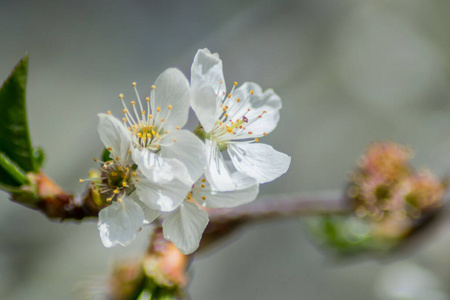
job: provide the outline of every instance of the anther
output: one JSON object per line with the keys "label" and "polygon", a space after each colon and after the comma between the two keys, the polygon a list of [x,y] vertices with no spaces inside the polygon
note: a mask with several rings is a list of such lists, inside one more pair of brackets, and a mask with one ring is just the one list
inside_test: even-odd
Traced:
{"label": "anther", "polygon": [[204,196],[202,196],[202,200],[206,200],[206,197]]}
{"label": "anther", "polygon": [[150,119],[154,118],[152,117],[154,116],[150,114],[148,117]]}
{"label": "anther", "polygon": [[150,98],[148,97],[146,97],[146,101],[149,102],[150,100]]}
{"label": "anther", "polygon": [[237,102],[240,102],[240,98],[237,98]]}
{"label": "anther", "polygon": [[257,138],[255,138],[255,142],[259,142],[259,139]]}
{"label": "anther", "polygon": [[132,151],[130,150],[127,151],[128,154],[132,154]]}
{"label": "anther", "polygon": [[118,189],[116,189],[112,192],[114,192],[114,194],[118,194],[119,190],[118,192]]}
{"label": "anther", "polygon": [[172,109],[172,105],[168,105],[168,109],[171,110]]}
{"label": "anther", "polygon": [[166,129],[165,134],[169,134],[169,130],[167,130]]}
{"label": "anther", "polygon": [[122,199],[118,198],[117,201],[118,203],[122,203]]}
{"label": "anther", "polygon": [[153,85],[152,84],[151,89],[155,89],[156,87],[157,86]]}
{"label": "anther", "polygon": [[218,82],[221,84],[223,84],[223,81]]}
{"label": "anther", "polygon": [[267,134],[268,133],[264,132],[263,135],[266,136]]}
{"label": "anther", "polygon": [[82,183],[85,181],[83,179],[79,179],[79,182]]}
{"label": "anther", "polygon": [[200,181],[205,182],[206,182],[206,179],[203,179]]}
{"label": "anther", "polygon": [[236,82],[234,82],[234,86],[237,86],[239,84]]}
{"label": "anther", "polygon": [[134,171],[132,174],[132,177],[136,177],[137,175],[136,171],[135,173]]}
{"label": "anther", "polygon": [[134,105],[135,105],[135,101],[131,101],[131,104]]}
{"label": "anther", "polygon": [[173,139],[173,142],[177,142],[177,140],[175,139]]}
{"label": "anther", "polygon": [[111,115],[111,111],[107,111],[107,113],[106,111],[107,115]]}
{"label": "anther", "polygon": [[163,118],[161,118],[161,122],[164,122],[166,120]]}
{"label": "anther", "polygon": [[123,94],[119,94],[119,98],[122,99],[123,98]]}
{"label": "anther", "polygon": [[254,94],[253,90],[251,90],[250,93],[252,96]]}
{"label": "anther", "polygon": [[125,114],[129,111],[126,109],[124,109],[123,112]]}
{"label": "anther", "polygon": [[179,130],[182,128],[179,126],[177,126],[176,129]]}
{"label": "anther", "polygon": [[134,88],[136,86],[136,82],[133,82],[132,85]]}
{"label": "anther", "polygon": [[200,187],[205,188],[205,185],[203,184],[200,185],[202,186]]}
{"label": "anther", "polygon": [[116,158],[116,161],[118,161],[120,160],[119,156],[116,156],[115,160]]}
{"label": "anther", "polygon": [[248,134],[251,135],[252,133],[253,132],[249,131]]}
{"label": "anther", "polygon": [[112,147],[108,147],[107,149],[108,151],[112,151]]}
{"label": "anther", "polygon": [[94,162],[97,162],[99,160],[97,158],[93,158]]}
{"label": "anther", "polygon": [[141,113],[143,114],[141,115],[145,115],[146,113],[146,111],[144,109]]}
{"label": "anther", "polygon": [[122,118],[122,121],[126,123],[127,122],[126,118]]}
{"label": "anther", "polygon": [[231,98],[231,94],[227,94],[229,95],[226,97]]}
{"label": "anther", "polygon": [[157,107],[157,111],[160,112],[161,110],[161,108],[159,107]]}

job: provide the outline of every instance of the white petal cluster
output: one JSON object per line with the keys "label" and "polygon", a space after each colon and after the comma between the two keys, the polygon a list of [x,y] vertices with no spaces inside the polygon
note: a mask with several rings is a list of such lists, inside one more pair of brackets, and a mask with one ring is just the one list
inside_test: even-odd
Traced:
{"label": "white petal cluster", "polygon": [[280,97],[271,89],[264,91],[255,83],[247,82],[236,89],[237,83],[235,82],[231,91],[227,94],[222,68],[222,62],[217,54],[213,54],[207,49],[199,49],[195,57],[191,70],[191,86],[192,90],[191,105],[203,127],[205,140],[208,163],[205,176],[216,190],[233,190],[235,187],[228,168],[224,160],[221,150],[226,149],[236,170],[241,173],[253,178],[260,184],[272,181],[279,177],[288,170],[291,160],[289,156],[275,150],[270,145],[258,144],[259,138],[265,136],[274,130],[279,120],[279,111],[282,105]]}
{"label": "white petal cluster", "polygon": [[[253,201],[258,194],[259,184],[272,181],[286,172],[290,163],[290,157],[275,150],[271,146],[257,143],[259,138],[271,132],[278,124],[281,99],[271,90],[263,91],[256,83],[245,83],[236,89],[236,84],[227,95],[222,69],[222,62],[217,54],[212,54],[205,48],[197,52],[192,66],[190,83],[178,69],[167,69],[157,79],[145,101],[141,101],[134,82],[136,97],[128,105],[123,95],[119,95],[124,107],[124,116],[121,121],[110,114],[99,114],[98,132],[101,140],[110,153],[110,161],[102,162],[100,177],[95,183],[101,194],[111,204],[100,211],[98,225],[102,242],[107,247],[126,245],[132,241],[145,224],[153,222],[156,218],[161,217],[164,237],[173,242],[185,255],[194,252],[198,247],[203,233],[208,223],[208,215],[203,208],[233,207]],[[201,125],[195,132],[201,139],[189,131],[182,129],[187,122],[189,107],[193,108]],[[225,160],[222,153],[225,148],[231,160]]]}

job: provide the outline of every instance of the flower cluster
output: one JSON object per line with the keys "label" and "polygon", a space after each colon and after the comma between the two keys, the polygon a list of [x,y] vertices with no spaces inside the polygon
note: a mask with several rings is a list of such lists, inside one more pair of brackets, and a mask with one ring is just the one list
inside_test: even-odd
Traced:
{"label": "flower cluster", "polygon": [[[271,90],[263,91],[257,84],[248,82],[239,87],[234,83],[233,88],[227,94],[222,68],[222,62],[217,54],[213,54],[207,49],[200,49],[196,54],[191,71],[191,83],[178,69],[170,68],[163,72],[152,86],[150,94],[145,100],[141,99],[133,82],[136,98],[129,103],[121,93],[119,97],[123,104],[123,120],[113,117],[110,112],[99,114],[98,134],[109,154],[109,158],[101,163],[99,177],[90,179],[91,183],[108,205],[100,211],[98,225],[102,242],[107,247],[126,245],[132,241],[143,226],[158,218],[162,220],[164,238],[171,241],[186,255],[197,249],[204,230],[208,223],[208,215],[203,208],[233,207],[253,201],[257,196],[260,184],[272,181],[286,172],[290,164],[290,157],[275,150],[271,146],[258,143],[260,138],[273,131],[278,122],[281,99]],[[187,122],[190,106],[194,111],[201,123],[194,132],[182,129]],[[225,159],[222,153],[225,149],[231,160]]]}
{"label": "flower cluster", "polygon": [[371,221],[383,235],[401,236],[411,229],[411,225],[414,221],[435,210],[443,204],[445,185],[428,170],[415,171],[409,162],[412,155],[411,150],[398,144],[385,142],[371,144],[360,161],[359,168],[351,175],[351,183],[347,192],[352,201],[357,216]]}

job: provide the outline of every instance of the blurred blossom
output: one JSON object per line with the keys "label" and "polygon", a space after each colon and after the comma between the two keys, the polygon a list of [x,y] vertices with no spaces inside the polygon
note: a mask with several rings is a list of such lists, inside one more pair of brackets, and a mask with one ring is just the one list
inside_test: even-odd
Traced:
{"label": "blurred blossom", "polygon": [[341,254],[350,254],[369,250],[376,251],[391,250],[402,241],[430,223],[437,214],[442,205],[446,185],[428,170],[415,171],[409,161],[412,151],[407,147],[390,142],[378,142],[370,145],[360,160],[358,167],[351,175],[346,195],[354,211],[348,215],[339,215],[319,217],[309,224],[314,238],[317,242],[327,246]]}
{"label": "blurred blossom", "polygon": [[359,167],[351,176],[351,181],[347,194],[352,201],[357,216],[367,218],[385,224],[401,223],[416,219],[442,205],[445,188],[444,184],[433,175],[430,170],[415,171],[409,162],[412,152],[409,148],[390,142],[372,143],[360,160]]}

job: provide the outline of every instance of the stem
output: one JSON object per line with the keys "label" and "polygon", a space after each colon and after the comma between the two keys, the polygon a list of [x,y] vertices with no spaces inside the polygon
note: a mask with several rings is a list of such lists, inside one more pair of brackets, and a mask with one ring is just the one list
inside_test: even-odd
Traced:
{"label": "stem", "polygon": [[262,198],[252,203],[233,208],[221,209],[212,209],[208,211],[210,221],[203,235],[200,246],[197,253],[205,250],[216,244],[245,225],[260,222],[281,220],[291,218],[324,214],[337,214],[348,213],[350,209],[341,192],[324,192],[308,195],[304,194],[286,195],[282,197],[275,196]]}
{"label": "stem", "polygon": [[208,210],[210,223],[223,223],[240,221],[244,222],[254,222],[265,221],[321,214],[330,214],[343,213],[349,210],[348,204],[344,200],[341,192],[322,192],[317,194],[303,195],[296,194],[294,195],[286,195],[281,197],[275,196],[262,198],[252,203],[232,208]]}
{"label": "stem", "polygon": [[[279,196],[263,197],[252,203],[233,208],[211,209],[206,209],[209,215],[210,223],[209,227],[216,227],[220,225],[266,221],[321,214],[330,213],[342,213],[348,211],[348,207],[342,196],[341,192],[322,192],[314,194],[299,194]],[[66,193],[52,181],[42,173],[40,173],[31,178],[33,188],[28,186],[23,189],[37,190],[36,192],[25,194],[11,194],[13,200],[44,213],[47,217],[64,220],[69,219],[75,219],[80,220],[86,217],[97,217],[98,213],[104,206],[97,205],[93,199],[92,193],[88,190],[83,197],[78,197],[74,195]],[[31,199],[23,199],[28,196]]]}

